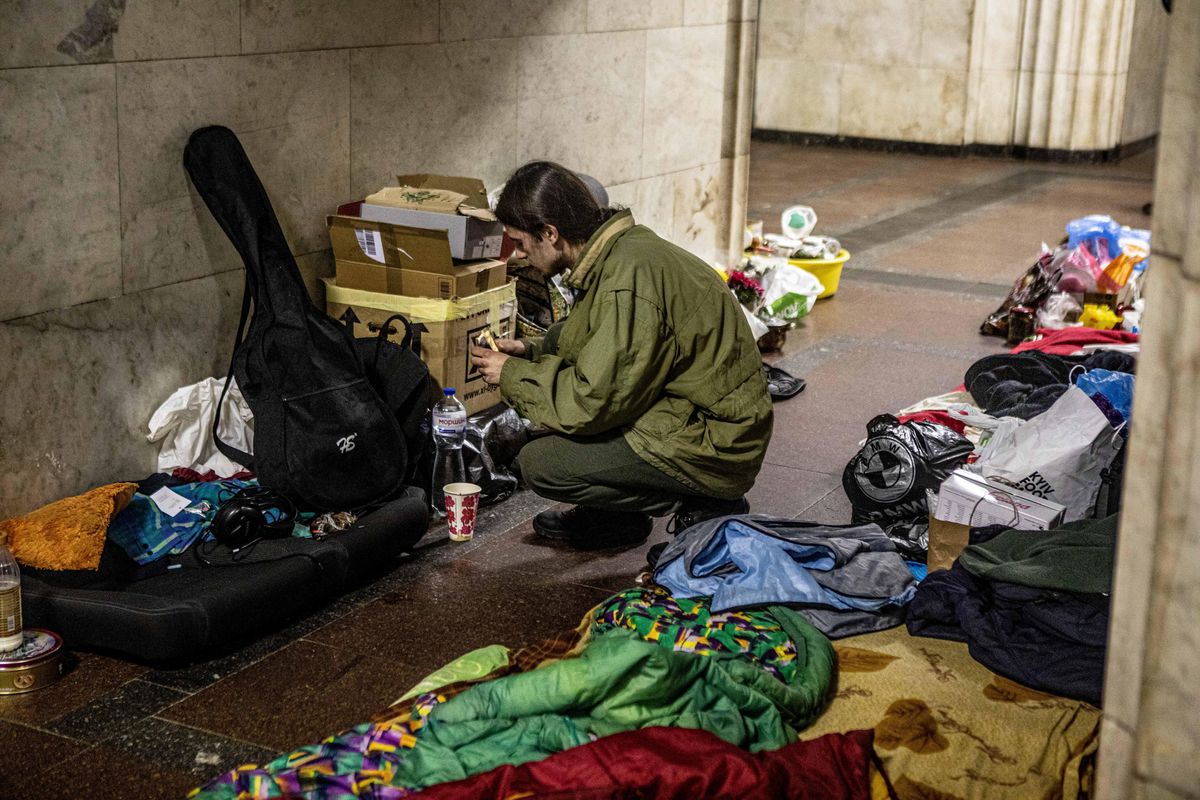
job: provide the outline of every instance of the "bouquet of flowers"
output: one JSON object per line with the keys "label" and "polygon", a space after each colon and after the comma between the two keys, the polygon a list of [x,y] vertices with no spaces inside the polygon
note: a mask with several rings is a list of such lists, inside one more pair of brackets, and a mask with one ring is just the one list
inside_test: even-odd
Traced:
{"label": "bouquet of flowers", "polygon": [[728,284],[738,301],[751,312],[756,312],[761,303],[764,293],[762,285],[758,280],[741,271],[736,270],[729,273]]}

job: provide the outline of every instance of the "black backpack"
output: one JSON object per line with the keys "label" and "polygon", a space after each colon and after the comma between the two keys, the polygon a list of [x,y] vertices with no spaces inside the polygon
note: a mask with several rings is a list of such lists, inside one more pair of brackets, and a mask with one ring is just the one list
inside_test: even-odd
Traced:
{"label": "black backpack", "polygon": [[[356,340],[346,328],[313,306],[265,191],[236,136],[226,127],[210,126],[192,132],[182,162],[198,192],[243,259],[246,270],[242,307],[229,374],[235,378],[255,418],[253,457],[219,439],[219,412],[213,426],[214,444],[228,457],[254,471],[261,485],[285,494],[303,508],[319,511],[357,509],[385,499],[402,487],[415,468],[408,451],[420,441],[420,425],[429,406],[429,370],[411,350],[387,341],[390,323],[376,340]],[[247,326],[252,301],[254,313]]]}

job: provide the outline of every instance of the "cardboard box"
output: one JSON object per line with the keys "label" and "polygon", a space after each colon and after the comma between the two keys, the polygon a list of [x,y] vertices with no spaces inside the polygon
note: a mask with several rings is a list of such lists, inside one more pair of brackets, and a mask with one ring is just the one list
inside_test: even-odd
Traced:
{"label": "cardboard box", "polygon": [[960,468],[954,471],[942,484],[937,494],[929,496],[928,570],[948,569],[968,545],[970,528],[992,525],[1004,525],[1021,530],[1047,530],[1061,525],[1065,514],[1064,506]]}
{"label": "cardboard box", "polygon": [[1004,525],[1023,530],[1046,530],[1062,524],[1066,508],[1062,505],[960,468],[954,471],[942,484],[938,493],[938,501],[932,515],[941,521],[976,527],[991,525]]}
{"label": "cardboard box", "polygon": [[505,263],[497,260],[463,263],[455,263],[450,254],[449,244],[444,231],[406,227],[345,216],[330,216],[327,220],[338,285],[344,288],[355,288],[373,292],[448,299],[466,296],[501,287],[507,280]]}
{"label": "cardboard box", "polygon": [[352,326],[356,337],[375,337],[380,327],[392,314],[401,313],[418,326],[420,355],[440,387],[452,386],[470,414],[482,411],[502,401],[498,387],[489,387],[469,362],[470,343],[487,327],[499,338],[512,338],[516,319],[515,283],[457,300],[440,300],[371,292],[340,286],[337,280],[325,278],[328,315]]}
{"label": "cardboard box", "polygon": [[469,263],[456,268],[456,274],[452,276],[441,274],[416,271],[385,266],[338,260],[335,264],[337,284],[345,288],[354,288],[372,292],[449,300],[476,294],[503,286],[506,281],[506,267],[504,262],[493,260]]}
{"label": "cardboard box", "polygon": [[364,219],[411,227],[446,231],[452,256],[457,259],[470,260],[500,257],[503,241],[503,226],[489,210],[484,184],[479,179],[425,174],[397,176],[399,186],[385,188],[366,198],[359,211]]}

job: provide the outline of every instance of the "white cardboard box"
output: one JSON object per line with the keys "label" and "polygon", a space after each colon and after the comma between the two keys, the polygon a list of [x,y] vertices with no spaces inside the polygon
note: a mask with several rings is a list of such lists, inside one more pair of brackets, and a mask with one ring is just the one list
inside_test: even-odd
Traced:
{"label": "white cardboard box", "polygon": [[[488,210],[486,190],[481,180],[471,178],[422,174],[396,176],[400,187],[386,187],[368,198],[362,205],[360,214],[364,219],[417,228],[446,231],[452,257],[461,260],[495,259],[500,257],[503,240],[503,226]],[[382,203],[376,200],[389,197]]]}
{"label": "white cardboard box", "polygon": [[938,520],[973,527],[992,525],[1003,525],[1022,530],[1047,530],[1061,525],[1066,509],[1060,504],[1014,488],[960,468],[954,471],[942,484],[938,493],[937,505],[931,514]]}

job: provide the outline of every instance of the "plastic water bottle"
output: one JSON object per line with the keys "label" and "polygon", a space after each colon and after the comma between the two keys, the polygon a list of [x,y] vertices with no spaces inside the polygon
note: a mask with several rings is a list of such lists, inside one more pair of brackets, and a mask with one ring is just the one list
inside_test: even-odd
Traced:
{"label": "plastic water bottle", "polygon": [[20,573],[17,561],[4,540],[0,540],[0,653],[10,652],[19,648],[23,640],[23,631],[21,607]]}
{"label": "plastic water bottle", "polygon": [[432,409],[433,433],[436,451],[431,498],[433,506],[439,513],[445,514],[445,497],[442,489],[446,485],[465,481],[465,470],[462,453],[467,421],[467,411],[455,395],[457,390],[449,386],[443,390],[443,398]]}

